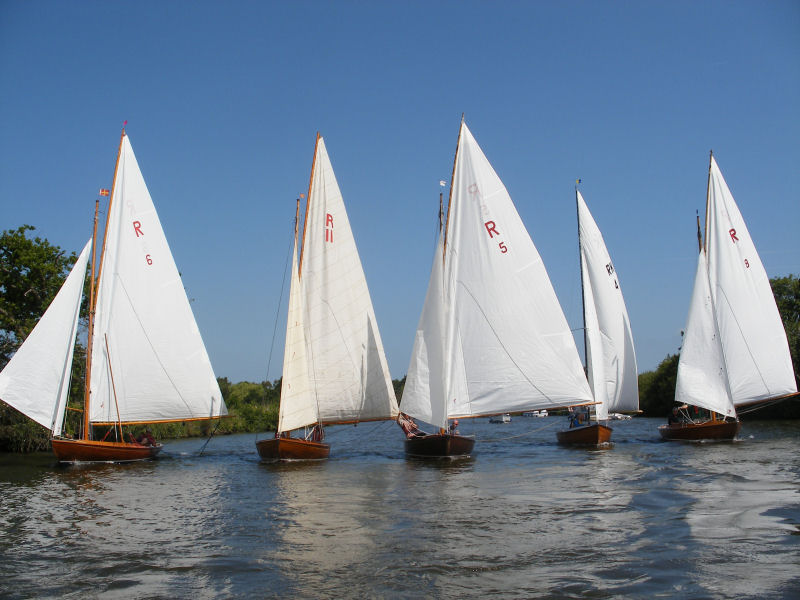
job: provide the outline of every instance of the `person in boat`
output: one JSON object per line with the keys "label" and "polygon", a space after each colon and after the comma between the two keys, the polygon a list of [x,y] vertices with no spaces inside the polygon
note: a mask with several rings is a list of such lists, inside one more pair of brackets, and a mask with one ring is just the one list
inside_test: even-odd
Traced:
{"label": "person in boat", "polygon": [[401,412],[398,416],[397,421],[407,438],[412,438],[424,435],[412,418]]}
{"label": "person in boat", "polygon": [[668,425],[681,424],[685,423],[686,419],[682,416],[678,406],[672,408],[672,410],[668,416]]}
{"label": "person in boat", "polygon": [[324,432],[322,426],[318,423],[314,425],[311,431],[309,439],[314,442],[322,442],[324,439]]}
{"label": "person in boat", "polygon": [[450,435],[458,435],[458,427],[459,423],[458,419],[455,419],[450,423],[449,430]]}
{"label": "person in boat", "polygon": [[570,428],[579,427],[588,423],[588,408],[583,406],[578,407],[570,408]]}
{"label": "person in boat", "polygon": [[156,442],[151,433],[149,429],[145,429],[145,431],[140,434],[136,439],[137,443],[144,446],[155,446]]}

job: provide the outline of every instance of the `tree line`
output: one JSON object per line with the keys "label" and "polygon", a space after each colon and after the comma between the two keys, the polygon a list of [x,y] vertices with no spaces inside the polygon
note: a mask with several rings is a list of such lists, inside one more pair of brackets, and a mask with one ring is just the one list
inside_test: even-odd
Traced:
{"label": "tree line", "polygon": [[[35,227],[24,225],[0,233],[0,371],[4,367],[33,328],[59,289],[77,259],[76,253],[69,253],[39,237],[30,237]],[[217,379],[230,416],[214,422],[193,422],[151,425],[150,429],[157,438],[164,439],[203,435],[274,431],[277,425],[281,380],[231,383],[225,376]],[[654,371],[639,374],[640,406],[645,416],[661,417],[667,414],[673,404],[678,358],[677,353],[665,358]],[[49,449],[49,431],[0,401],[0,451],[23,452]],[[800,367],[800,278],[790,275],[770,280],[787,335],[796,376]],[[83,401],[83,386],[86,350],[80,343],[76,343],[71,375],[70,391],[65,429],[67,434],[74,435],[79,431]],[[760,418],[800,418],[800,401],[789,401],[755,413]],[[82,334],[85,339],[88,314],[88,279],[81,312]],[[401,399],[405,378],[393,381],[396,396]]]}

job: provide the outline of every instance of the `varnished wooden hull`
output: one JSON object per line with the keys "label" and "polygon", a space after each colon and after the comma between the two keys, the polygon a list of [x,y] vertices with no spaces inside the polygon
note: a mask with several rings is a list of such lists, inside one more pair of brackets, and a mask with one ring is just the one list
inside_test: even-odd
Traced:
{"label": "varnished wooden hull", "polygon": [[161,450],[163,446],[159,443],[155,446],[146,446],[130,443],[93,440],[78,440],[54,438],[51,442],[55,454],[60,462],[74,463],[79,462],[129,462],[153,459]]}
{"label": "varnished wooden hull", "polygon": [[470,455],[474,446],[475,440],[474,438],[448,434],[432,434],[428,435],[405,439],[405,451],[408,456],[424,458],[463,457]]}
{"label": "varnished wooden hull", "polygon": [[557,439],[560,444],[578,445],[597,446],[609,443],[613,429],[607,426],[597,423],[589,425],[571,428],[557,432]]}
{"label": "varnished wooden hull", "polygon": [[659,427],[659,432],[663,440],[695,441],[708,440],[733,440],[741,428],[741,422],[737,420],[733,421],[710,421],[703,423],[684,423],[663,425]]}
{"label": "varnished wooden hull", "polygon": [[290,460],[320,460],[329,458],[330,452],[330,445],[320,442],[311,441],[300,438],[274,438],[257,441],[256,445],[259,455],[263,461]]}

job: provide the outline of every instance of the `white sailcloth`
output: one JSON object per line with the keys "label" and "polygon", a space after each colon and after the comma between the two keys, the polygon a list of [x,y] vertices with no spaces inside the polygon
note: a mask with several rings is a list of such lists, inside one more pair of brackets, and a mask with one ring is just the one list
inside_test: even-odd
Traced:
{"label": "white sailcloth", "polygon": [[295,238],[289,299],[279,414],[278,432],[290,431],[316,422],[318,418],[317,403],[308,378],[308,364],[307,359],[302,284],[298,275],[297,252],[297,239]]}
{"label": "white sailcloth", "polygon": [[698,406],[726,416],[736,416],[728,384],[728,377],[721,339],[717,328],[711,291],[709,287],[708,271],[705,253],[703,250],[699,255],[695,282],[678,365],[675,396],[675,402]]}
{"label": "white sailcloth", "polygon": [[64,414],[68,397],[73,354],[79,319],[79,312],[91,243],[89,239],[62,286],[41,318],[0,374],[0,399],[52,431],[55,437],[62,433]]}
{"label": "white sailcloth", "polygon": [[308,378],[318,410],[320,422],[330,423],[394,418],[397,414],[397,404],[368,288],[343,201],[323,139],[319,136],[310,187],[299,275],[303,294],[305,333],[307,348]]}
{"label": "white sailcloth", "polygon": [[440,235],[433,261],[429,283],[423,308],[417,328],[411,358],[411,363],[408,369],[400,409],[405,413],[428,423],[444,427],[447,421],[447,403],[434,400],[447,398],[445,366],[447,362],[444,355],[444,325],[445,313],[443,291],[443,241]]}
{"label": "white sailcloth", "polygon": [[152,422],[209,418],[228,414],[180,277],[154,206],[127,136],[123,136],[111,204],[98,287],[92,359],[90,417],[92,422]]}
{"label": "white sailcloth", "polygon": [[[435,357],[429,352],[426,359],[420,351],[422,344],[416,344],[407,379],[414,379],[426,360],[428,373],[445,372],[445,394],[441,397],[420,398],[432,391],[430,386],[413,386],[403,398],[403,408],[440,403],[441,408],[432,410],[430,415],[443,414],[447,417],[474,416],[593,402],[571,333],[540,257],[505,188],[468,129],[462,121],[451,193],[443,272],[444,340],[443,364],[434,364]],[[429,293],[423,313],[434,310],[426,304],[437,301],[437,295]],[[446,420],[431,423],[444,427]],[[424,420],[423,414],[409,414]]]}
{"label": "white sailcloth", "polygon": [[717,322],[723,345],[731,395],[735,405],[739,406],[793,393],[797,390],[786,334],[777,308],[768,278],[741,214],[713,156],[711,160],[706,233],[709,278]]}
{"label": "white sailcloth", "polygon": [[638,410],[639,405],[637,368],[631,326],[617,276],[602,236],[580,192],[576,192],[577,197],[586,336],[587,374],[595,401],[599,403],[595,407],[598,420],[607,420],[609,412]]}

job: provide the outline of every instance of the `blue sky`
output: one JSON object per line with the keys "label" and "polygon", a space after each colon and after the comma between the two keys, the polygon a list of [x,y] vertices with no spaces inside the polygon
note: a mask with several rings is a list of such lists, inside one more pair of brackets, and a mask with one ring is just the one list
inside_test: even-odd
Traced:
{"label": "blue sky", "polygon": [[[123,120],[187,289],[216,373],[235,381],[280,377],[287,292],[279,304],[297,194],[306,191],[316,131],[324,135],[360,251],[393,378],[405,375],[426,287],[435,240],[440,178],[449,180],[461,112],[510,193],[544,261],[570,325],[582,326],[574,196],[576,177],[614,260],[633,326],[640,372],[651,369],[679,347],[696,265],[695,212],[704,208],[709,149],[713,151],[745,218],[769,275],[800,274],[800,103],[800,3],[795,1],[423,2],[205,2],[0,0],[0,230],[30,224],[53,243],[77,252],[89,236],[96,189],[110,185]],[[277,334],[269,373],[266,368],[277,314]]]}

